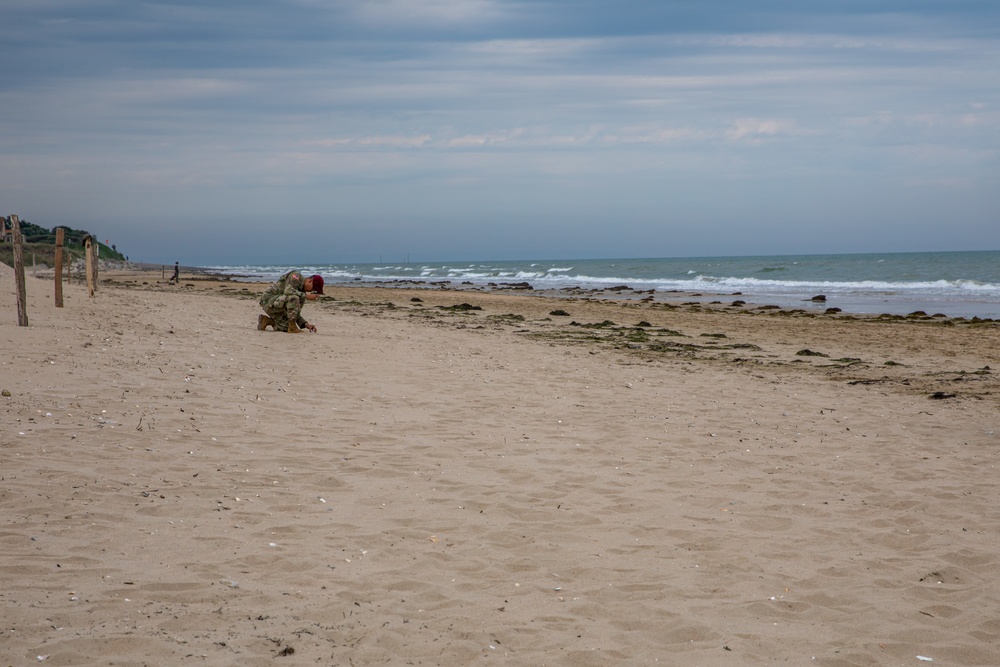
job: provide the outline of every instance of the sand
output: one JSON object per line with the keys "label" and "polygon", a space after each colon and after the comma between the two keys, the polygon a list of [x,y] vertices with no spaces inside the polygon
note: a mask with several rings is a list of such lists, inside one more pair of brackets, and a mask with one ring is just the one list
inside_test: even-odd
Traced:
{"label": "sand", "polygon": [[455,291],[327,288],[330,296],[305,307],[319,333],[295,335],[256,331],[258,286],[192,279],[170,287],[157,272],[108,275],[92,299],[78,281],[66,286],[65,308],[54,308],[52,281],[28,277],[30,327],[18,327],[10,270],[0,280],[0,403],[0,665],[272,665],[276,664],[743,665],[1000,665],[1000,324],[815,315],[746,307],[635,303]]}

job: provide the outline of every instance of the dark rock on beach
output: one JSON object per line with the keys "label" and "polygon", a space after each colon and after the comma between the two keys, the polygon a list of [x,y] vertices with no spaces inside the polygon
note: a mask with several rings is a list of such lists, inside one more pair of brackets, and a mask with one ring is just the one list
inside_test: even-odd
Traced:
{"label": "dark rock on beach", "polygon": [[443,310],[458,311],[479,311],[483,310],[481,306],[468,304],[469,303],[463,303],[458,305],[448,306],[438,306],[438,308]]}

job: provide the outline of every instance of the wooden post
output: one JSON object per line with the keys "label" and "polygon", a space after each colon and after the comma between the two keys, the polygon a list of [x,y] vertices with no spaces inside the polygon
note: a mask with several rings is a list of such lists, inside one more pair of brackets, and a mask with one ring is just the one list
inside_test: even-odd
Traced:
{"label": "wooden post", "polygon": [[85,268],[86,278],[88,288],[89,296],[94,297],[95,293],[95,289],[92,269],[93,265],[93,245],[92,238],[88,235],[84,238],[85,252],[85,260],[86,264]]}
{"label": "wooden post", "polygon": [[14,249],[14,262],[15,278],[17,293],[17,300],[18,326],[29,326],[26,308],[26,291],[24,270],[23,241],[18,216],[12,214],[10,218],[12,226],[12,237]]}
{"label": "wooden post", "polygon": [[96,293],[98,286],[99,252],[99,243],[94,239],[91,245],[93,257],[91,268],[93,277],[93,288]]}
{"label": "wooden post", "polygon": [[64,236],[65,230],[61,227],[56,229],[55,248],[54,260],[55,264],[55,307],[59,308],[63,308],[62,269],[63,271]]}

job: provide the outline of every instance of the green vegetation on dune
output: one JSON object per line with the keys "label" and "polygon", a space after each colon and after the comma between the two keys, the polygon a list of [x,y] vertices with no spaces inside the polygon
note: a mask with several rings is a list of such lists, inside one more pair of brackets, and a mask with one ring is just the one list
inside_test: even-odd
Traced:
{"label": "green vegetation on dune", "polygon": [[[71,262],[84,257],[84,250],[83,240],[88,234],[97,239],[92,233],[62,225],[54,227],[50,230],[26,221],[20,221],[20,227],[23,240],[23,251],[25,263],[30,266],[33,261],[51,267],[55,265],[55,242],[56,230],[61,227],[64,231],[64,246],[69,256],[68,261]],[[0,262],[13,266],[13,245],[6,241],[6,234],[0,236]],[[97,241],[99,248],[99,259],[124,260],[125,256],[114,248]],[[0,218],[7,227],[4,231],[9,230],[9,226],[4,219]]]}

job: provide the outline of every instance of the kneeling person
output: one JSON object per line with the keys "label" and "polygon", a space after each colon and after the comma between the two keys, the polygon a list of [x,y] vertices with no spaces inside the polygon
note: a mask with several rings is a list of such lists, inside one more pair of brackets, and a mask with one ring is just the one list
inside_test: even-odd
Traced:
{"label": "kneeling person", "polygon": [[307,329],[316,333],[316,327],[305,320],[300,313],[305,300],[316,300],[317,294],[323,295],[324,278],[317,274],[304,279],[300,271],[294,270],[283,275],[264,292],[259,303],[265,313],[258,316],[258,329],[263,330],[272,325],[276,331],[300,333]]}

